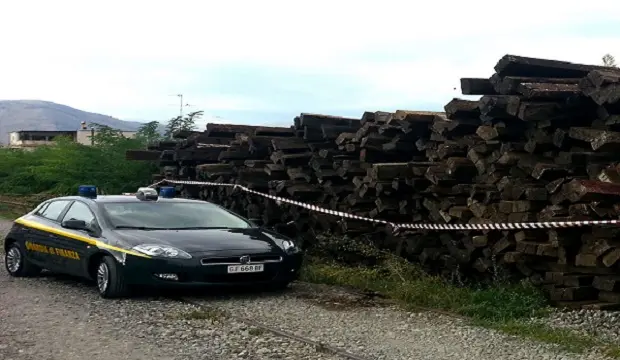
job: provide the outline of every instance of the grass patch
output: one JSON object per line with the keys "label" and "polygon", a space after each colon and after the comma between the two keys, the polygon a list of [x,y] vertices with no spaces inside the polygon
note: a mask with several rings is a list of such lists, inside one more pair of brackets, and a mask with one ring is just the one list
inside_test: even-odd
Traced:
{"label": "grass patch", "polygon": [[583,335],[579,335],[569,330],[565,329],[552,328],[539,324],[526,323],[517,321],[510,321],[504,323],[492,324],[487,327],[502,331],[508,334],[524,337],[546,343],[553,344],[564,350],[576,353],[581,353],[596,346],[601,345],[592,337]]}
{"label": "grass patch", "polygon": [[499,283],[490,286],[477,288],[456,286],[441,278],[426,274],[413,264],[397,258],[384,260],[380,265],[373,267],[359,267],[345,266],[334,262],[328,263],[309,257],[302,271],[301,280],[316,283],[351,286],[358,289],[376,291],[398,302],[406,309],[415,310],[421,307],[431,309],[444,311],[470,318],[471,324],[496,330],[512,335],[554,345],[563,350],[575,353],[582,353],[596,348],[601,350],[610,357],[620,359],[620,346],[605,343],[594,337],[578,334],[566,329],[558,329],[530,322],[531,317],[544,317],[550,309],[541,290],[525,281],[517,284]]}
{"label": "grass patch", "polygon": [[52,194],[36,194],[27,196],[23,195],[7,194],[0,194],[0,218],[7,220],[13,220],[31,211],[35,206],[43,201],[56,196]]}
{"label": "grass patch", "polygon": [[620,359],[620,346],[614,345],[604,348],[603,352],[605,355],[615,359]]}
{"label": "grass patch", "polygon": [[15,207],[8,204],[6,204],[0,203],[0,218],[7,220],[14,220],[22,215],[28,211],[21,211]]}
{"label": "grass patch", "polygon": [[455,286],[438,277],[426,275],[412,265],[396,260],[391,260],[389,265],[374,268],[364,267],[351,267],[330,263],[313,262],[305,264],[302,274],[302,280],[310,282],[338,285],[346,285],[361,289],[376,291],[402,303],[406,307],[423,307],[442,310],[469,317],[476,320],[497,322],[542,315],[546,309],[544,296],[535,287],[527,283],[475,289]]}
{"label": "grass patch", "polygon": [[523,337],[545,343],[556,345],[563,350],[575,353],[582,353],[595,348],[599,349],[603,354],[611,358],[620,359],[620,346],[603,342],[595,337],[582,334],[578,334],[567,329],[552,328],[541,324],[526,323],[517,321],[511,321],[503,323],[488,324],[488,327],[496,329],[509,334]]}

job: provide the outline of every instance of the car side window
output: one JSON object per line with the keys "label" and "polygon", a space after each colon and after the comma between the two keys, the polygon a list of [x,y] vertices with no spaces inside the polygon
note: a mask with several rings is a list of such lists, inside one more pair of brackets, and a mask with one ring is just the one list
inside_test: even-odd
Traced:
{"label": "car side window", "polygon": [[84,221],[87,225],[91,226],[95,224],[95,216],[87,205],[79,201],[75,201],[71,206],[61,221],[70,220],[80,220]]}
{"label": "car side window", "polygon": [[69,203],[69,200],[59,200],[55,201],[51,201],[48,205],[43,207],[42,209],[37,212],[37,215],[41,216],[50,220],[57,221],[59,216],[65,208]]}
{"label": "car side window", "polygon": [[42,213],[50,203],[49,200],[48,202],[44,202],[38,205],[37,210],[36,208],[35,215],[43,216],[42,215]]}

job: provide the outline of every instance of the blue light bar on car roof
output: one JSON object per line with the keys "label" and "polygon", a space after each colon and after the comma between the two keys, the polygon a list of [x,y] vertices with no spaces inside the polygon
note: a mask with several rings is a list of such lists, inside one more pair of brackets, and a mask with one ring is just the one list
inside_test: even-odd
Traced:
{"label": "blue light bar on car roof", "polygon": [[82,185],[78,187],[78,195],[83,197],[92,198],[97,198],[97,187],[93,185]]}
{"label": "blue light bar on car roof", "polygon": [[169,187],[161,187],[160,190],[159,196],[163,198],[174,198],[175,196],[175,188],[173,187],[167,186]]}

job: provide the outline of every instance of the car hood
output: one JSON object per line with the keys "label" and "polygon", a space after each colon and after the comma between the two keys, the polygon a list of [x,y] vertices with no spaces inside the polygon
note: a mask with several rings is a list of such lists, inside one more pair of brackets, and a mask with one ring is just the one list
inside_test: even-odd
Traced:
{"label": "car hood", "polygon": [[114,230],[115,235],[121,240],[131,247],[142,244],[155,244],[172,246],[190,253],[196,253],[229,250],[239,250],[257,252],[266,252],[279,251],[281,240],[288,240],[287,238],[275,233],[258,228],[253,228],[249,229],[211,229],[189,230],[140,230],[132,229]]}

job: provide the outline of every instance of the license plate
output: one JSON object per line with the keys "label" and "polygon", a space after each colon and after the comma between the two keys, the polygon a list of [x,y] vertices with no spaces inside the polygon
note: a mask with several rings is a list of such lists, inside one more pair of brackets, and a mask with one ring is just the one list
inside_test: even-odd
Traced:
{"label": "license plate", "polygon": [[254,265],[234,265],[228,266],[228,273],[248,273],[261,272],[265,269],[263,264],[256,264]]}

